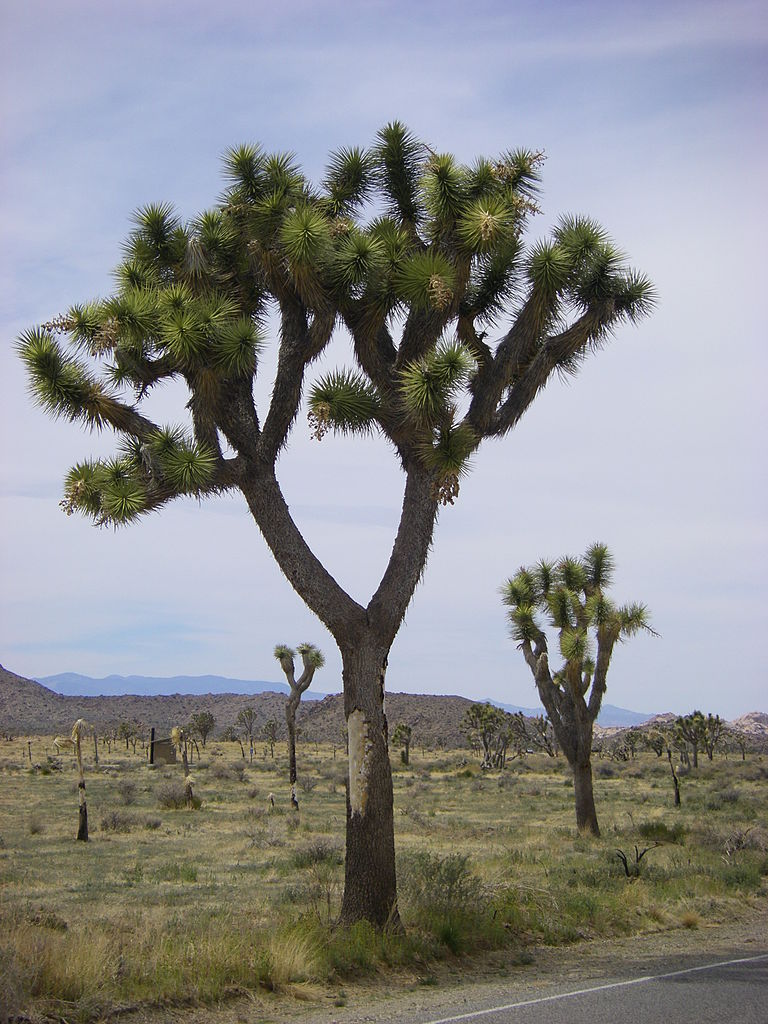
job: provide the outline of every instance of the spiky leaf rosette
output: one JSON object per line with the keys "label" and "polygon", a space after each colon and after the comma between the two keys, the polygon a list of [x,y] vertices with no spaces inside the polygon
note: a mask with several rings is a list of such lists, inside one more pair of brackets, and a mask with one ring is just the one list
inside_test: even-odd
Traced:
{"label": "spiky leaf rosette", "polygon": [[330,213],[334,216],[343,216],[351,214],[372,195],[376,159],[373,154],[367,153],[359,147],[343,148],[332,154],[323,184],[328,195],[327,204]]}
{"label": "spiky leaf rosette", "polygon": [[297,652],[302,658],[305,668],[310,669],[313,671],[322,668],[325,663],[325,657],[319,648],[312,643],[304,642],[297,646]]}
{"label": "spiky leaf rosette", "polygon": [[416,225],[422,217],[419,201],[419,187],[423,160],[426,154],[426,148],[400,121],[393,121],[377,133],[377,141],[373,151],[378,179],[386,198],[390,213],[407,224]]}
{"label": "spiky leaf rosette", "polygon": [[279,663],[284,672],[289,678],[293,678],[294,668],[294,662],[295,650],[284,644],[277,644],[274,649],[274,656]]}
{"label": "spiky leaf rosette", "polygon": [[447,258],[438,252],[432,250],[411,256],[401,263],[394,277],[394,285],[399,298],[414,308],[425,310],[447,311],[454,299],[454,290],[456,283],[455,268]]}
{"label": "spiky leaf rosette", "polygon": [[314,384],[310,390],[308,415],[313,434],[319,441],[329,428],[343,434],[352,433],[368,433],[374,428],[381,401],[376,390],[366,379],[362,373],[348,370],[330,372]]}
{"label": "spiky leaf rosette", "polygon": [[468,425],[459,423],[455,425],[451,424],[440,427],[433,442],[423,442],[417,449],[424,464],[435,473],[435,492],[442,505],[452,504],[458,495],[460,478],[468,472],[470,457],[477,447],[477,437]]}
{"label": "spiky leaf rosette", "polygon": [[451,413],[453,400],[471,378],[475,368],[475,361],[466,347],[460,343],[449,342],[441,344],[426,356],[407,365],[400,373],[400,393],[402,404],[407,415],[420,425],[433,426],[446,419],[446,415]]}

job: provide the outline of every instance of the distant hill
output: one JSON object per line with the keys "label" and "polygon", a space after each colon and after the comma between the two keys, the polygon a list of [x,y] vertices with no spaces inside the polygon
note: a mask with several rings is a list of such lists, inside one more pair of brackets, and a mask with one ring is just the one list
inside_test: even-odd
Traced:
{"label": "distant hill", "polygon": [[[648,721],[653,716],[622,708],[609,704],[603,704],[596,723],[603,728],[623,728],[640,725]],[[490,701],[497,706],[511,713],[521,712],[527,716],[537,716],[544,713],[542,707],[530,708]]]}
{"label": "distant hill", "polygon": [[[59,694],[38,682],[16,675],[0,666],[0,733],[51,735],[68,732],[76,718],[83,717],[101,731],[122,721],[134,721],[166,733],[175,725],[186,723],[194,713],[209,711],[216,719],[215,734],[234,724],[240,710],[250,706],[256,713],[256,733],[271,718],[278,722],[280,736],[284,731],[285,686],[282,692],[149,695],[77,696]],[[472,702],[465,697],[399,694],[387,694],[387,713],[392,727],[402,720],[413,726],[413,744],[463,746],[466,740],[460,730],[461,719]],[[301,737],[306,741],[342,743],[344,719],[342,695],[336,694],[301,704],[297,717]]]}
{"label": "distant hill", "polygon": [[[72,686],[80,679],[104,689],[137,681],[138,685],[159,683],[161,689],[183,687],[189,678],[198,689],[213,682],[237,686],[240,692],[181,692],[145,694],[77,695],[57,692],[42,683],[16,675],[0,666],[0,733],[52,735],[69,731],[76,718],[83,717],[101,730],[123,721],[133,721],[163,732],[188,721],[194,713],[209,711],[216,720],[215,734],[234,724],[239,712],[250,705],[256,713],[256,732],[270,719],[276,719],[283,734],[286,685],[261,681],[228,680],[218,676],[155,678],[111,676],[102,681],[72,674],[45,677],[46,681]],[[414,745],[460,747],[467,743],[460,727],[465,712],[473,702],[466,697],[388,693],[386,698],[388,719],[392,730],[400,720],[412,725]],[[304,741],[340,742],[344,723],[342,694],[318,695],[300,705],[297,721]],[[599,722],[604,729],[626,728],[646,721],[665,722],[676,717],[670,714],[650,716],[605,704]],[[737,729],[764,736],[768,734],[768,715],[754,711],[731,724]],[[541,714],[541,709],[499,705],[510,711],[522,710],[524,714]]]}
{"label": "distant hill", "polygon": [[[56,675],[42,677],[37,681],[58,694],[69,696],[115,696],[130,695],[147,696],[185,694],[249,694],[267,692],[282,692],[287,694],[289,688],[285,682],[235,679],[213,675],[160,677],[110,675],[101,679],[74,673],[61,673]],[[304,700],[320,700],[325,694],[310,690],[304,694]]]}
{"label": "distant hill", "polygon": [[[267,692],[288,694],[288,685],[282,682],[258,680],[243,680],[214,675],[159,677],[110,675],[101,679],[75,673],[61,673],[56,675],[42,677],[37,681],[56,693],[67,696],[154,696],[223,694],[230,695],[250,695]],[[650,715],[604,704],[598,718],[598,725],[604,728],[640,725],[649,719]],[[535,716],[543,713],[543,708],[524,707],[490,700],[494,705],[512,713],[522,712],[525,716]],[[320,700],[327,695],[311,690],[304,695],[303,700]]]}

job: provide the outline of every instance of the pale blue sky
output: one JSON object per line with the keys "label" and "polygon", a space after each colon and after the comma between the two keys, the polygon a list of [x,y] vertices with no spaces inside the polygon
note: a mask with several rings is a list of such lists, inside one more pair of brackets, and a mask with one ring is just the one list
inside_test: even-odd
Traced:
{"label": "pale blue sky", "polygon": [[[319,178],[329,149],[369,142],[381,124],[397,116],[434,147],[468,160],[519,145],[546,150],[541,216],[532,226],[536,238],[564,211],[597,217],[659,289],[659,311],[637,329],[626,329],[567,386],[553,382],[511,438],[483,449],[455,507],[442,512],[430,565],[390,657],[389,688],[535,703],[532,681],[507,635],[497,588],[518,565],[605,539],[618,558],[617,597],[647,601],[662,639],[636,639],[616,654],[607,700],[642,711],[708,709],[730,716],[768,707],[760,642],[766,625],[765,342],[764,328],[767,19],[762,4],[745,2],[621,3],[359,3],[44,2],[8,0],[2,11],[2,192],[0,196],[2,381],[0,662],[19,674],[203,674],[278,679],[271,653],[275,641],[315,640],[330,655],[318,689],[338,689],[339,663],[331,640],[282,579],[241,501],[185,502],[125,532],[100,531],[58,509],[61,481],[71,462],[109,447],[111,441],[47,419],[31,406],[12,343],[19,331],[79,301],[107,293],[133,208],[149,201],[171,199],[186,217],[216,202],[221,151],[243,140],[294,151],[309,174]],[[284,490],[312,544],[341,583],[367,602],[390,551],[402,491],[398,469],[382,444],[310,439],[302,419],[280,467]],[[157,400],[161,418],[171,418],[183,402],[172,388]],[[329,359],[348,359],[341,337]],[[258,390],[269,391],[269,362]]]}

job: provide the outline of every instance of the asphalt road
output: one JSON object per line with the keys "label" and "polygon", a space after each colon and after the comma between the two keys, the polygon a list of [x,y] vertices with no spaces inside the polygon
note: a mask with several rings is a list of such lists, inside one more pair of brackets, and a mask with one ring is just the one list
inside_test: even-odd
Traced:
{"label": "asphalt road", "polygon": [[764,1024],[768,1024],[768,953],[752,955],[719,960],[688,967],[614,980],[594,981],[580,989],[570,989],[493,1006],[467,1007],[457,1008],[455,1013],[439,1017],[413,1016],[413,1024],[615,1024]]}

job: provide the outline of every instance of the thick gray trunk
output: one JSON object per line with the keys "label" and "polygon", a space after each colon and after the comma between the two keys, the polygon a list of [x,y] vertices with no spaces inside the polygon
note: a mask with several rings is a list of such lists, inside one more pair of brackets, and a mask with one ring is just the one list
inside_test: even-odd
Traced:
{"label": "thick gray trunk", "polygon": [[594,800],[592,773],[590,760],[573,765],[577,828],[580,833],[588,833],[594,836],[600,836]]}
{"label": "thick gray trunk", "polygon": [[362,919],[368,920],[378,927],[401,927],[397,908],[392,781],[388,749],[388,728],[384,705],[384,682],[387,651],[375,645],[361,645],[343,651],[344,706],[348,732],[349,768],[347,799],[345,884],[340,920],[349,923]]}

